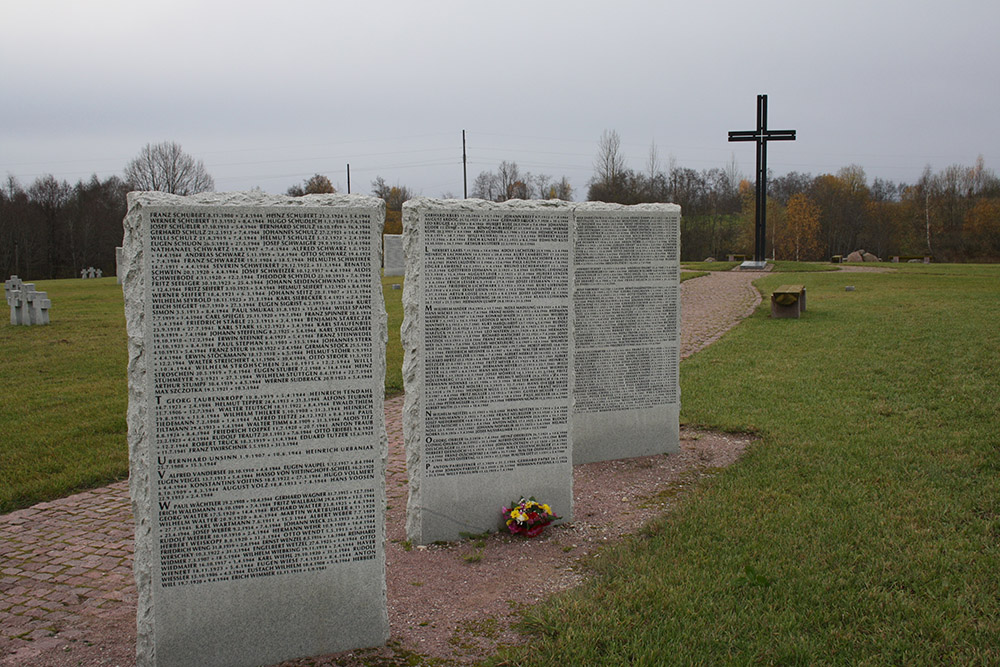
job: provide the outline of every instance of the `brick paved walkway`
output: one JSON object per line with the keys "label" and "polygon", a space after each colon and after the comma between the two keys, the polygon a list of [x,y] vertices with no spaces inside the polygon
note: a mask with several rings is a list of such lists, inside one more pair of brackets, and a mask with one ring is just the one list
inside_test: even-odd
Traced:
{"label": "brick paved walkway", "polygon": [[730,271],[726,272],[713,272],[706,276],[685,281],[681,284],[682,316],[681,339],[681,358],[687,357],[715,341],[741,320],[750,315],[761,302],[761,294],[752,286],[752,281],[762,276],[761,272]]}
{"label": "brick paved walkway", "polygon": [[[134,661],[136,591],[132,575],[133,527],[127,482],[124,481],[0,516],[0,665],[20,667],[62,665],[131,665]],[[761,275],[753,272],[718,272],[682,283],[682,358],[706,346],[753,311],[761,298],[750,282]],[[401,396],[386,401],[386,420],[390,446],[401,447],[402,437]]]}

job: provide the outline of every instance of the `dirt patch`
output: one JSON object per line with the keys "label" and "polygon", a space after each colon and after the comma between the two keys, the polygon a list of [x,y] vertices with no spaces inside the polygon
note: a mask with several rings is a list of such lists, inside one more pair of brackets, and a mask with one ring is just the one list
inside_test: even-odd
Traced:
{"label": "dirt patch", "polygon": [[[682,430],[680,453],[593,463],[574,466],[574,522],[549,528],[542,536],[528,540],[504,534],[493,534],[444,545],[412,546],[405,541],[406,480],[401,451],[391,451],[387,484],[390,509],[387,513],[387,582],[391,639],[385,648],[355,651],[282,663],[283,667],[327,665],[421,664],[421,657],[437,664],[465,664],[492,655],[499,643],[517,643],[521,638],[512,627],[521,609],[581,582],[583,575],[575,566],[580,558],[637,531],[643,524],[670,509],[697,480],[735,462],[752,441],[749,436]],[[627,512],[614,511],[625,502],[632,508]]]}

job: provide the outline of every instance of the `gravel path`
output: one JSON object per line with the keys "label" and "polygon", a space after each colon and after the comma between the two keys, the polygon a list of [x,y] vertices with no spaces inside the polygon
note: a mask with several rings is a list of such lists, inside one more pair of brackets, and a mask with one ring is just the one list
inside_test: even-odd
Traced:
{"label": "gravel path", "polygon": [[[575,521],[527,542],[496,534],[484,541],[410,549],[404,540],[406,482],[400,411],[402,396],[385,402],[390,448],[387,476],[387,582],[392,639],[388,647],[286,663],[286,666],[367,664],[379,658],[394,659],[410,651],[463,664],[492,653],[498,643],[518,641],[510,626],[518,608],[579,582],[580,574],[571,568],[575,561],[669,509],[683,489],[711,471],[734,462],[749,443],[744,437],[682,431],[682,451],[678,454],[581,465],[574,468]],[[132,521],[126,481],[0,516],[0,666],[134,665],[136,591],[132,577]],[[729,271],[682,282],[682,358],[706,347],[753,310],[761,298],[750,283],[761,274]],[[515,584],[506,573],[512,564],[525,564],[525,576]],[[607,510],[628,501],[634,509],[626,514]]]}

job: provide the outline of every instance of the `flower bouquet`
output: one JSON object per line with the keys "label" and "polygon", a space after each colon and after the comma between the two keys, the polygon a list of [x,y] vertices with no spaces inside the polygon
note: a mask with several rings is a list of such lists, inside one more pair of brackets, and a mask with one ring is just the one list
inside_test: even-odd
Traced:
{"label": "flower bouquet", "polygon": [[518,503],[512,503],[512,507],[503,507],[503,517],[507,527],[511,533],[523,535],[527,537],[534,537],[540,534],[548,524],[560,518],[551,509],[547,504],[538,503],[533,496],[527,499],[522,497]]}

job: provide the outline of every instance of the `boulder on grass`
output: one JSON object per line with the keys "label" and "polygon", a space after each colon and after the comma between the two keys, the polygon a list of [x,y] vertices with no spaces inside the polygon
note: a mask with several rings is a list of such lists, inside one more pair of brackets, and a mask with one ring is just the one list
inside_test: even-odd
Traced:
{"label": "boulder on grass", "polygon": [[845,259],[844,262],[863,262],[864,260],[863,256],[864,250],[851,252]]}

